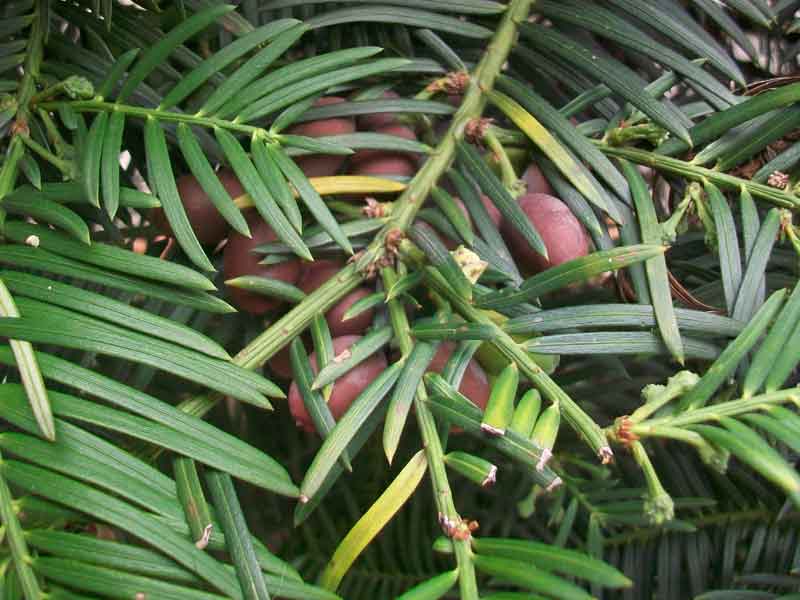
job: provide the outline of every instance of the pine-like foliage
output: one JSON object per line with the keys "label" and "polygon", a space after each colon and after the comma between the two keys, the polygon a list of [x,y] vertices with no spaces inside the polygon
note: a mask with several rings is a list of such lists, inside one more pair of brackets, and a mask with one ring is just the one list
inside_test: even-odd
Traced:
{"label": "pine-like foliage", "polygon": [[[536,598],[800,598],[800,397],[795,370],[800,359],[799,232],[792,220],[800,205],[800,1],[791,0],[242,0],[236,7],[209,0],[5,0],[0,7],[0,358],[0,599],[389,599],[529,600]],[[248,239],[259,227],[275,234],[253,249],[261,262],[253,272],[229,278],[222,238]],[[360,293],[343,316],[368,321],[360,338],[335,351],[327,311],[355,289]],[[547,225],[528,218],[518,201],[527,188],[559,196],[566,212]],[[415,136],[371,128],[318,136],[306,124],[328,120],[360,124],[376,117]],[[336,274],[317,287],[303,288],[296,275],[315,261],[337,265]],[[587,250],[556,261],[577,240],[549,231],[563,217],[587,234]],[[370,382],[342,407],[331,400],[362,369],[372,369]],[[376,155],[409,168],[401,174],[358,170]],[[201,219],[186,202],[187,177],[208,198]],[[306,177],[310,158],[336,165],[330,174]],[[211,241],[200,231],[215,220],[226,233]],[[278,359],[289,362],[293,385],[282,379]],[[487,386],[485,407],[473,403],[479,385]],[[295,277],[264,276],[284,268]]]}

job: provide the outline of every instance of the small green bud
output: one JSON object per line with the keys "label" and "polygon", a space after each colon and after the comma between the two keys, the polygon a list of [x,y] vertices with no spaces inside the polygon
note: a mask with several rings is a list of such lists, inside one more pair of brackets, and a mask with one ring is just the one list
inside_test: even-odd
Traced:
{"label": "small green bud", "polygon": [[63,88],[66,94],[72,99],[90,99],[94,97],[95,93],[93,84],[85,77],[73,75],[65,79]]}
{"label": "small green bud", "polygon": [[0,113],[4,113],[8,112],[15,113],[17,109],[18,104],[17,103],[16,97],[10,94],[0,94]]}
{"label": "small green bud", "polygon": [[644,510],[651,522],[657,525],[660,525],[674,518],[674,503],[671,497],[667,493],[662,493],[657,495],[648,497],[645,502]]}
{"label": "small green bud", "polygon": [[519,372],[516,363],[512,362],[501,371],[493,385],[481,424],[481,429],[491,435],[504,435],[505,431],[512,419],[514,410],[514,405],[519,379]]}
{"label": "small green bud", "polygon": [[519,434],[524,438],[529,439],[531,435],[541,407],[541,396],[537,389],[531,389],[523,395],[514,411],[512,419],[509,425],[509,429]]}
{"label": "small green bud", "polygon": [[541,447],[547,450],[552,450],[556,440],[560,423],[560,407],[556,404],[552,404],[543,411],[536,422],[531,437],[532,441]]}
{"label": "small green bud", "polygon": [[488,487],[494,484],[496,480],[497,466],[480,457],[460,451],[454,451],[445,455],[444,459],[447,466],[472,481],[483,487]]}

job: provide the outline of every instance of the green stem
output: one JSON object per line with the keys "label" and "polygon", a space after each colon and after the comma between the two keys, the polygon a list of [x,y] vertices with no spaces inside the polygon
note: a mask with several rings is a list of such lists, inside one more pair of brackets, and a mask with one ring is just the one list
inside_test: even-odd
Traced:
{"label": "green stem", "polygon": [[530,139],[523,133],[516,130],[506,129],[493,124],[488,127],[488,129],[496,140],[504,146],[527,147],[530,145]]}
{"label": "green stem", "polygon": [[27,123],[30,117],[30,102],[36,91],[36,83],[40,74],[40,67],[43,56],[43,33],[41,29],[41,23],[39,17],[39,5],[48,0],[38,0],[37,5],[37,13],[32,23],[26,53],[26,58],[23,68],[23,76],[18,87],[17,100],[18,110],[16,120],[27,132]]}
{"label": "green stem", "polygon": [[653,428],[648,434],[636,434],[643,437],[664,438],[678,441],[691,446],[697,451],[703,462],[720,472],[724,473],[727,467],[729,453],[717,447],[713,446],[697,433],[687,429],[665,426],[658,426]]}
{"label": "green stem", "polygon": [[31,104],[39,104],[47,100],[54,98],[62,92],[69,88],[70,84],[67,80],[63,80],[52,85],[33,95],[30,99]]}
{"label": "green stem", "polygon": [[422,202],[427,198],[431,189],[451,163],[454,155],[456,142],[463,138],[465,128],[469,122],[483,114],[487,101],[487,93],[493,89],[495,81],[515,41],[518,25],[525,21],[529,12],[532,0],[512,0],[509,5],[491,41],[471,76],[470,81],[459,108],[453,117],[450,126],[439,145],[415,176],[411,183],[398,200],[387,230],[394,228],[404,232],[411,223]]}
{"label": "green stem", "polygon": [[645,387],[641,393],[646,402],[640,407],[629,417],[629,421],[633,423],[639,423],[644,421],[667,404],[682,395],[694,386],[699,380],[699,376],[692,372],[684,370],[669,378],[666,386],[652,384]]}
{"label": "green stem", "polygon": [[[14,189],[19,169],[19,163],[24,155],[25,149],[20,135],[14,135],[10,142],[0,169],[0,200]],[[4,210],[0,209],[0,229],[4,225],[6,212]]]}
{"label": "green stem", "polygon": [[151,118],[161,121],[181,122],[212,129],[217,127],[246,134],[251,136],[256,133],[265,136],[270,140],[274,140],[274,136],[267,130],[261,127],[236,123],[228,120],[208,117],[204,117],[176,112],[96,100],[78,100],[80,101],[57,102],[47,102],[37,105],[45,110],[56,110],[59,106],[66,105],[78,112],[119,112],[144,119]]}
{"label": "green stem", "polygon": [[657,418],[633,426],[630,430],[637,435],[657,435],[658,428],[662,426],[673,428],[683,428],[706,421],[715,421],[725,417],[733,416],[759,410],[768,405],[790,402],[800,405],[800,390],[795,388],[763,394],[746,399],[733,400],[689,411],[673,416]]}
{"label": "green stem", "polygon": [[56,155],[60,157],[65,157],[70,155],[72,149],[70,144],[66,142],[50,114],[46,111],[39,109],[37,112],[38,116],[44,125],[48,137],[51,143],[56,148]]}
{"label": "green stem", "polygon": [[[17,576],[22,587],[26,600],[40,600],[43,595],[30,563],[32,558],[26,543],[24,533],[13,507],[13,498],[4,477],[0,473],[0,519],[6,530],[7,546],[10,548]],[[2,464],[2,458],[0,454],[0,467]]]}
{"label": "green stem", "polygon": [[783,228],[796,254],[800,257],[800,238],[797,233],[796,229],[793,225],[789,224]]}
{"label": "green stem", "polygon": [[74,176],[73,169],[73,163],[70,161],[62,159],[57,156],[48,150],[29,136],[22,135],[21,138],[25,145],[45,160],[54,166],[65,175],[71,178]]}
{"label": "green stem", "polygon": [[[299,303],[237,354],[232,362],[247,369],[256,369],[287,344],[297,335],[303,331],[317,314],[323,314],[347,293],[357,287],[362,280],[362,276],[358,269],[362,261],[360,260],[347,266]],[[374,249],[365,251],[365,256],[371,256]]]}
{"label": "green stem", "polygon": [[[424,384],[420,381],[414,399],[414,409],[426,453],[432,485],[440,522],[461,523],[462,520],[454,504],[444,461],[444,454],[435,421],[426,402],[428,398]],[[474,566],[471,559],[471,550],[469,541],[452,538],[459,571],[459,578],[462,598],[478,598]],[[410,354],[413,344],[410,334],[410,328],[405,310],[402,304],[397,299],[389,301],[388,305],[391,321],[399,347],[404,358]],[[390,289],[398,278],[392,268],[382,269],[382,275],[385,289]]]}
{"label": "green stem", "polygon": [[521,189],[519,180],[513,166],[505,149],[489,126],[484,134],[483,139],[493,156],[497,161],[499,165],[502,181],[505,188],[515,197],[519,195]]}
{"label": "green stem", "polygon": [[743,188],[747,189],[752,195],[761,198],[781,207],[796,209],[800,208],[800,198],[780,189],[747,180],[721,172],[691,164],[685,161],[646,151],[637,149],[608,146],[598,142],[598,148],[606,154],[624,158],[638,164],[646,165],[658,170],[675,174],[694,181],[701,181],[706,178],[719,187],[739,191]]}
{"label": "green stem", "polygon": [[648,492],[648,496],[645,506],[645,511],[654,524],[659,525],[674,518],[674,502],[662,485],[654,467],[643,445],[635,440],[631,445],[632,455],[644,474]]}

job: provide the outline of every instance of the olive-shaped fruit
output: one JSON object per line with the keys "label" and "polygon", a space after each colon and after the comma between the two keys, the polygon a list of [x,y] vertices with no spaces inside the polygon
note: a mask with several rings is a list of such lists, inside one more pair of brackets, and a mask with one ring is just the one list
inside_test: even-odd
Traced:
{"label": "olive-shaped fruit", "polygon": [[[355,132],[355,125],[352,117],[332,117],[332,118],[309,121],[296,124],[287,129],[286,132],[295,135],[311,137],[318,137],[347,134]],[[312,106],[319,107],[346,102],[345,98],[333,96],[319,98]]]}
{"label": "olive-shaped fruit", "polygon": [[545,177],[540,169],[535,163],[531,163],[524,172],[522,179],[526,185],[526,194],[538,193],[553,195],[554,192],[549,182]]}
{"label": "olive-shaped fruit", "polygon": [[[383,112],[381,113],[365,114],[357,117],[357,123],[359,130],[368,131],[373,131],[386,126],[397,124],[397,119],[395,113]],[[382,93],[382,99],[393,99],[400,98],[398,93],[388,90]]]}
{"label": "olive-shaped fruit", "polygon": [[[350,172],[354,175],[377,176],[392,176],[411,177],[417,170],[416,158],[413,154],[401,152],[375,149],[365,149],[354,153],[350,158]],[[373,133],[395,136],[410,140],[416,140],[417,136],[411,128],[403,125],[396,124],[386,126],[376,129]]]}
{"label": "olive-shaped fruit", "polygon": [[[251,252],[256,247],[277,240],[277,236],[269,224],[255,211],[249,211],[246,217],[252,237],[248,238],[236,232],[232,232],[224,251],[224,275],[226,280],[247,275],[261,276],[280,280],[292,284],[296,283],[300,273],[300,260],[291,259],[271,265],[258,264],[264,258],[263,254]],[[229,286],[229,293],[235,305],[244,311],[256,315],[261,315],[281,304],[280,300]]]}
{"label": "olive-shaped fruit", "polygon": [[539,233],[548,253],[548,259],[536,252],[518,230],[505,220],[503,224],[503,233],[521,269],[529,273],[537,273],[571,260],[584,256],[589,253],[590,243],[586,230],[573,214],[567,205],[557,198],[548,194],[535,193],[522,196],[519,200],[519,206]]}
{"label": "olive-shaped fruit", "polygon": [[[471,359],[468,364],[459,387],[459,392],[465,396],[477,406],[483,410],[486,406],[490,393],[490,387],[487,375],[476,359]],[[440,344],[427,370],[433,372],[441,373],[456,347],[455,342],[445,342]]]}
{"label": "olive-shaped fruit", "polygon": [[327,177],[336,175],[344,162],[344,157],[340,155],[309,154],[293,157],[294,161],[307,178],[320,177]]}
{"label": "olive-shaped fruit", "polygon": [[[338,379],[334,384],[328,404],[333,417],[337,420],[342,416],[357,397],[371,382],[387,368],[386,356],[381,352],[377,352]],[[304,404],[296,384],[293,381],[289,389],[288,398],[289,409],[298,426],[308,432],[314,432],[313,424]],[[359,340],[360,336],[349,335],[333,338],[334,355],[338,355],[351,347],[355,342]],[[312,353],[309,358],[310,366],[314,374],[318,372],[316,353]]]}
{"label": "olive-shaped fruit", "polygon": [[351,168],[351,174],[355,175],[379,177],[410,177],[414,175],[417,169],[415,161],[409,157],[400,153],[386,152],[377,155],[367,160],[361,161],[355,164]]}
{"label": "olive-shaped fruit", "polygon": [[[391,155],[401,157],[407,157],[413,161],[414,155],[407,153],[376,149],[361,149],[350,156],[351,169],[362,163],[367,163],[373,160],[382,158],[387,155]],[[395,124],[392,124],[375,129],[373,133],[399,137],[409,140],[416,141],[417,137],[413,130],[405,125]]]}
{"label": "olive-shaped fruit", "polygon": [[290,346],[286,345],[268,360],[267,363],[269,369],[272,374],[283,380],[291,380],[293,377],[293,373],[290,354]]}
{"label": "olive-shaped fruit", "polygon": [[[187,174],[177,179],[177,189],[190,224],[199,242],[205,245],[216,245],[225,237],[228,231],[228,225],[199,183],[193,175]],[[217,174],[220,181],[231,197],[235,198],[244,194],[244,190],[235,174],[227,169],[222,169]],[[167,220],[163,209],[159,208],[152,211],[151,217],[154,224],[167,236],[174,236],[171,227]]]}
{"label": "olive-shaped fruit", "polygon": [[[347,294],[327,312],[325,316],[332,336],[336,337],[346,335],[362,334],[372,323],[374,313],[372,309],[365,311],[351,319],[344,320],[344,315],[352,304],[372,293],[369,288],[361,286],[351,291]],[[306,263],[298,282],[298,287],[307,293],[311,293],[339,272],[344,266],[341,262],[334,260],[318,260],[311,263]]]}
{"label": "olive-shaped fruit", "polygon": [[[355,126],[354,119],[349,117],[336,117],[328,119],[323,119],[297,124],[287,129],[285,133],[310,137],[320,137],[355,133]],[[309,154],[298,156],[294,160],[307,177],[319,177],[336,175],[344,162],[345,156],[341,155]],[[320,98],[314,103],[316,107],[345,102],[344,98],[333,96]]]}

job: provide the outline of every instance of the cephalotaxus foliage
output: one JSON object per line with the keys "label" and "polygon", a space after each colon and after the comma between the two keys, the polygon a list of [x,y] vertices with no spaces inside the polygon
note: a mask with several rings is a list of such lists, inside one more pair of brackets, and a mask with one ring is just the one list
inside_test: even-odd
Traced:
{"label": "cephalotaxus foliage", "polygon": [[800,2],[793,0],[690,1],[464,0],[359,1],[243,0],[235,6],[206,0],[159,1],[10,0],[0,5],[0,358],[5,374],[0,389],[0,598],[292,599],[789,598],[800,594],[800,420],[796,370],[800,357],[799,236],[792,219],[800,204]]}

